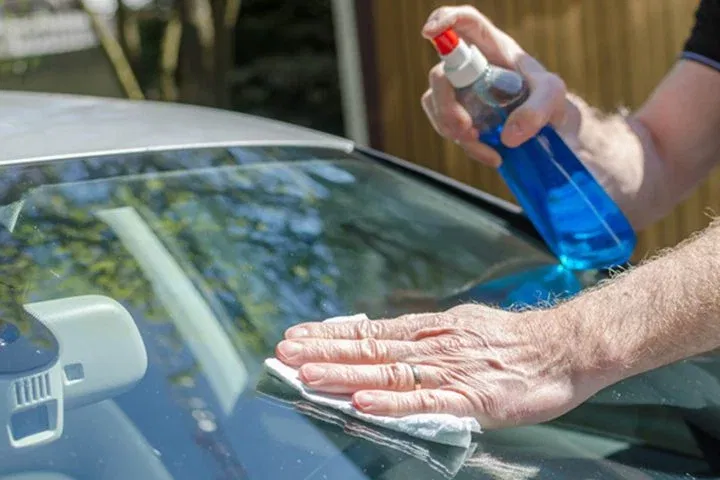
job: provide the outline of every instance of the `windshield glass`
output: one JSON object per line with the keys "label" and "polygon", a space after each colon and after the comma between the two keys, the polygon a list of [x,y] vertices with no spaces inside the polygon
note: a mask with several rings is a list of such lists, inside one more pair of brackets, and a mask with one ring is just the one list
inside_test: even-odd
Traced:
{"label": "windshield glass", "polygon": [[[66,412],[64,437],[0,467],[0,472],[54,469],[73,478],[131,478],[131,474],[105,477],[97,471],[131,472],[140,478],[289,478],[437,478],[438,473],[459,478],[496,478],[497,472],[512,472],[511,478],[534,478],[542,468],[527,459],[527,445],[544,446],[546,455],[560,455],[541,439],[556,438],[560,445],[575,444],[578,458],[607,459],[609,454],[629,456],[617,462],[643,468],[648,459],[633,461],[627,449],[653,447],[680,455],[685,463],[673,463],[684,472],[707,472],[700,443],[689,425],[687,404],[647,407],[684,393],[682,384],[673,392],[622,386],[549,426],[484,434],[471,451],[458,452],[372,429],[335,413],[302,404],[263,372],[262,365],[290,324],[361,312],[375,318],[411,311],[444,308],[465,300],[509,305],[575,292],[580,286],[544,249],[494,215],[397,170],[356,154],[317,149],[260,147],[174,151],[82,159],[5,167],[0,170],[0,219],[6,228],[0,229],[0,304],[6,312],[26,303],[96,293],[119,301],[133,315],[148,353],[148,370],[138,385],[102,407],[91,405]],[[708,405],[699,401],[689,407],[703,412],[700,423],[715,422]],[[125,443],[141,447],[130,458]],[[128,426],[128,435],[120,435],[116,422]],[[153,476],[137,473],[154,465]],[[608,420],[623,425],[609,429]]]}

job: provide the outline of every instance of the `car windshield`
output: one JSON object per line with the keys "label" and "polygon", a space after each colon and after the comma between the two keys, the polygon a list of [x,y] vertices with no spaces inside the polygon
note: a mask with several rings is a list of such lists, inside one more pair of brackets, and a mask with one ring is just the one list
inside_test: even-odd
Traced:
{"label": "car windshield", "polygon": [[508,306],[572,293],[581,287],[536,241],[476,204],[360,153],[302,147],[246,147],[165,151],[12,165],[0,168],[0,252],[0,305],[5,313],[32,302],[91,294],[107,296],[123,304],[136,322],[148,354],[147,372],[135,387],[110,401],[66,411],[65,432],[60,440],[17,454],[18,460],[0,463],[0,475],[24,470],[55,471],[71,478],[239,478],[260,479],[347,478],[535,478],[554,462],[573,461],[582,467],[612,471],[605,463],[684,474],[706,474],[714,468],[708,457],[716,438],[714,408],[720,396],[711,356],[625,382],[550,425],[481,434],[470,450],[448,449],[392,434],[299,401],[261,369],[264,358],[271,356],[285,329],[296,323],[361,312],[375,318],[446,307],[469,300]]}

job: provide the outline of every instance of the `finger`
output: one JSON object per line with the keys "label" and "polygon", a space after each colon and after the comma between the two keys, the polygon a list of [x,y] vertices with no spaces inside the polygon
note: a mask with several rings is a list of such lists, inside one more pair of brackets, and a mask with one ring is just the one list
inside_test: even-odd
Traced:
{"label": "finger", "polygon": [[[482,163],[488,166],[496,168],[500,166],[501,162],[501,157],[495,150],[477,140],[477,136],[475,128],[471,133],[473,139],[465,140],[456,140],[457,145],[460,146],[469,157]],[[432,95],[428,89],[422,100],[422,105],[430,122],[432,127],[440,134],[444,136],[439,127],[435,121],[434,113],[430,113],[432,108],[430,95]]]}
{"label": "finger", "polygon": [[531,92],[529,98],[517,109],[511,114],[502,133],[502,142],[510,147],[516,147],[535,135],[553,119],[563,115],[565,108],[565,84],[559,77],[548,72],[534,59],[528,56],[519,63],[521,71],[528,80]]}
{"label": "finger", "polygon": [[[467,134],[460,138],[455,140],[458,145],[463,149],[468,156],[486,165],[496,168],[501,164],[501,157],[496,151],[487,145],[478,141],[479,133],[474,127]],[[436,117],[432,100],[432,90],[427,90],[421,100],[422,106],[433,128],[442,136],[447,137],[436,121]]]}
{"label": "finger", "polygon": [[437,66],[430,74],[430,88],[423,97],[423,107],[434,128],[439,134],[456,142],[465,152],[468,156],[486,165],[497,168],[501,162],[501,158],[497,152],[478,140],[479,132],[472,124],[472,119],[467,110],[457,102],[453,87]]}
{"label": "finger", "polygon": [[433,93],[431,89],[428,89],[423,95],[421,99],[421,104],[426,115],[431,125],[437,133],[446,138],[448,138],[447,132],[443,130],[441,126],[437,123],[437,116],[434,103],[432,97]]}
{"label": "finger", "polygon": [[476,140],[472,140],[474,141],[460,142],[459,145],[469,157],[491,167],[496,168],[500,166],[502,161],[500,155],[493,149],[487,145]]}
{"label": "finger", "polygon": [[377,390],[360,391],[353,395],[353,405],[359,410],[365,413],[381,416],[401,417],[414,414],[427,413],[440,413],[453,414],[459,416],[473,416],[473,405],[466,397],[455,391],[436,389],[422,389],[409,392],[393,392]]}
{"label": "finger", "polygon": [[[307,385],[316,390],[329,393],[348,394],[364,390],[415,391],[415,377],[409,364],[402,362],[396,362],[379,365],[360,365],[354,366],[331,364],[311,364],[303,365],[300,370],[300,379]],[[437,388],[441,386],[441,370],[435,367],[415,365],[423,388]]]}
{"label": "finger", "polygon": [[441,7],[432,12],[422,30],[422,34],[426,39],[431,39],[449,28],[453,28],[464,40],[477,46],[492,63],[506,67],[512,65],[512,59],[522,50],[513,39],[499,29],[484,15],[473,6]]}
{"label": "finger", "polygon": [[311,338],[338,339],[352,339],[356,340],[370,338],[388,340],[414,340],[414,333],[424,327],[437,326],[441,320],[440,316],[436,314],[411,314],[388,320],[366,320],[337,322],[305,323],[292,327],[285,332],[285,339]]}
{"label": "finger", "polygon": [[423,95],[421,99],[421,104],[430,123],[433,128],[436,132],[442,136],[445,136],[441,130],[440,126],[437,123],[435,109],[434,104],[432,98],[432,90],[428,89]]}
{"label": "finger", "polygon": [[454,141],[471,141],[477,139],[477,132],[473,129],[472,118],[465,108],[457,101],[454,88],[443,72],[441,65],[437,65],[430,70],[429,79],[431,98],[431,108],[437,128],[441,135]]}
{"label": "finger", "polygon": [[389,340],[378,340],[374,338],[367,338],[360,340],[351,340],[335,339],[331,340],[305,338],[307,339],[286,340],[279,343],[276,348],[277,357],[284,363],[291,366],[297,366],[312,362],[319,363],[358,364],[373,364],[395,362],[419,353],[421,347],[418,342]]}

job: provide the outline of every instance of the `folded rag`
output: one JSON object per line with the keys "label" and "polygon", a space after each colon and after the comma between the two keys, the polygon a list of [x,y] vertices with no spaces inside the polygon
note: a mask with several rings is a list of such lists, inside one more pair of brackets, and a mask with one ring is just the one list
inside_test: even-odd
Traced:
{"label": "folded rag", "polygon": [[[449,414],[416,414],[403,417],[386,417],[373,415],[358,411],[352,404],[350,396],[333,395],[316,392],[304,385],[298,377],[298,371],[284,364],[275,358],[267,358],[264,365],[272,375],[280,379],[293,388],[305,399],[318,404],[336,409],[348,415],[385,428],[429,441],[459,447],[466,448],[470,445],[473,432],[480,433],[481,428],[477,420],[471,417],[460,417]],[[366,315],[356,315],[348,317],[335,317],[325,321],[347,321],[367,319]]]}

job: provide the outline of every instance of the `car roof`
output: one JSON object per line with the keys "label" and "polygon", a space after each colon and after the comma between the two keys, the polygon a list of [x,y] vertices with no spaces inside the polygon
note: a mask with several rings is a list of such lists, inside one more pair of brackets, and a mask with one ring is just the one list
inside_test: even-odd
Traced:
{"label": "car roof", "polygon": [[152,101],[136,101],[73,95],[0,91],[0,164],[128,152],[231,145],[302,145],[351,151],[354,144],[349,140],[301,127],[259,117],[211,108]]}

